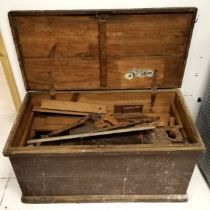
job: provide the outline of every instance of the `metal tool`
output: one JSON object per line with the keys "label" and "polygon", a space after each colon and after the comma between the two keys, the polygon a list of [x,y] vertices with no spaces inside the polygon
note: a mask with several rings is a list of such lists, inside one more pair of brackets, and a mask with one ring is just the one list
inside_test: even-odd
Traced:
{"label": "metal tool", "polygon": [[96,120],[95,125],[97,128],[102,128],[115,125],[119,125],[119,121],[111,114],[108,114],[104,116],[100,119],[98,120]]}
{"label": "metal tool", "polygon": [[61,133],[65,131],[67,131],[78,126],[83,124],[88,120],[91,118],[91,114],[90,114],[86,116],[74,123],[70,125],[68,125],[62,128],[52,132],[47,135],[47,137],[51,137]]}
{"label": "metal tool", "polygon": [[113,130],[109,130],[101,132],[86,133],[80,134],[71,135],[61,136],[46,138],[40,139],[36,139],[28,140],[27,143],[30,144],[46,142],[58,141],[74,139],[81,138],[96,136],[100,136],[107,135],[123,133],[134,132],[138,131],[147,130],[155,129],[155,126],[147,125],[143,126],[134,127],[126,128],[117,129]]}

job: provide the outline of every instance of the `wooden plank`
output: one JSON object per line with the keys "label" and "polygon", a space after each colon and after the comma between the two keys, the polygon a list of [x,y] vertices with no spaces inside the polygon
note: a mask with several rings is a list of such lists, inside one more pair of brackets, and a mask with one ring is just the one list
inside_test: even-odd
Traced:
{"label": "wooden plank", "polygon": [[21,103],[20,98],[15,81],[13,75],[9,61],[6,49],[5,48],[3,40],[1,33],[0,34],[0,65],[2,65],[5,76],[7,81],[12,98],[16,109],[16,111],[18,111],[20,107]]}
{"label": "wooden plank", "polygon": [[53,109],[44,109],[39,106],[34,106],[32,110],[33,112],[48,113],[55,113],[65,115],[73,115],[84,116],[88,114],[89,113],[81,112],[77,112],[65,111]]}
{"label": "wooden plank", "polygon": [[192,118],[191,114],[188,109],[185,101],[183,96],[179,90],[177,90],[177,93],[176,98],[174,102],[175,108],[176,106],[177,111],[180,115],[180,119],[183,125],[185,131],[190,142],[194,143],[198,143],[200,145],[201,149],[201,150],[205,150],[205,147],[202,141],[202,139],[197,129],[192,120]]}
{"label": "wooden plank", "polygon": [[19,145],[20,146],[25,146],[25,144],[29,134],[29,132],[31,128],[34,116],[34,114],[35,113],[31,112],[30,111],[29,116],[27,119],[27,123],[25,127],[24,128],[21,138]]}
{"label": "wooden plank", "polygon": [[150,130],[155,128],[155,126],[148,125],[146,126],[139,126],[130,128],[126,128],[113,130],[104,131],[100,132],[90,133],[80,134],[70,135],[55,137],[46,138],[40,139],[36,139],[28,140],[27,143],[29,144],[38,143],[54,141],[58,141],[72,139],[88,137],[95,136],[109,135],[113,134],[122,133],[132,132],[146,130]]}
{"label": "wooden plank", "polygon": [[41,104],[41,108],[46,109],[52,109],[68,111],[88,112],[95,113],[106,113],[106,106],[101,104],[86,103],[74,102],[63,101],[55,100],[43,100]]}
{"label": "wooden plank", "polygon": [[157,70],[157,87],[165,87],[163,88],[171,87],[175,87],[178,81],[179,75],[179,69],[181,68],[182,62],[179,61],[181,57],[177,56],[140,56],[129,55],[121,57],[114,57],[108,56],[107,61],[107,70],[108,68],[107,77],[107,87],[120,88],[150,88],[151,86],[152,78],[135,78],[131,80],[125,79],[125,74],[131,70],[135,68],[136,69],[150,69]]}
{"label": "wooden plank", "polygon": [[96,89],[100,86],[99,79],[99,62],[98,57],[87,57],[79,58],[81,57],[67,58],[44,58],[25,58],[24,61],[25,75],[30,89],[37,90],[50,90],[52,83],[49,79],[49,71],[51,74],[52,80],[54,84],[55,90],[61,90],[84,89]]}
{"label": "wooden plank", "polygon": [[27,203],[31,203],[38,204],[42,203],[46,204],[47,203],[94,203],[115,202],[121,202],[119,203],[126,202],[185,202],[188,200],[188,196],[183,194],[167,195],[155,195],[151,194],[153,195],[86,195],[58,196],[27,196],[23,195],[22,198],[22,202]]}
{"label": "wooden plank", "polygon": [[51,53],[54,45],[56,46],[53,53],[55,58],[72,57],[77,56],[81,56],[98,57],[98,26],[97,21],[94,17],[88,16],[44,16],[27,16],[27,18],[24,16],[13,16],[14,23],[17,27],[17,32],[19,35],[19,40],[22,50],[22,54],[24,58],[35,58],[37,57],[48,58]]}
{"label": "wooden plank", "polygon": [[[127,104],[129,100],[129,104],[142,104],[150,103],[151,91],[152,90],[142,90],[144,91],[139,90],[135,91],[133,90],[113,91],[114,90],[109,91],[105,91],[93,92],[89,92],[87,91],[80,94],[80,102],[87,102],[92,103],[94,102],[108,104]],[[175,95],[173,92],[164,92],[166,93],[160,92],[158,89],[156,99],[156,104],[166,104],[170,103],[174,101]]]}
{"label": "wooden plank", "polygon": [[101,87],[106,87],[107,85],[107,63],[106,46],[106,20],[102,19],[104,18],[99,17],[98,23],[99,39],[99,52],[100,70],[100,83]]}
{"label": "wooden plank", "polygon": [[186,44],[187,39],[191,24],[192,14],[177,14],[173,15],[169,14],[151,14],[149,15],[132,15],[128,16],[122,15],[112,17],[107,23],[107,51],[108,55],[112,56],[141,55],[181,55],[185,52]]}
{"label": "wooden plank", "polygon": [[178,112],[174,103],[171,103],[171,107],[170,107],[172,115],[175,117],[175,120],[178,125],[182,125],[182,122]]}

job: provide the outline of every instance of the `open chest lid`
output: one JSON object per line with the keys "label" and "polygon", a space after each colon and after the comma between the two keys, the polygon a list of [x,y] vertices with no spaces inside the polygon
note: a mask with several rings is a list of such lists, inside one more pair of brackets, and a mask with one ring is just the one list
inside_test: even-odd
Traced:
{"label": "open chest lid", "polygon": [[120,89],[138,89],[150,88],[154,86],[158,88],[176,88],[181,86],[186,61],[193,27],[196,15],[196,8],[173,8],[169,9],[118,10],[103,10],[95,11],[91,10],[83,11],[10,11],[9,16],[10,22],[26,89],[34,91],[41,90],[63,90]]}

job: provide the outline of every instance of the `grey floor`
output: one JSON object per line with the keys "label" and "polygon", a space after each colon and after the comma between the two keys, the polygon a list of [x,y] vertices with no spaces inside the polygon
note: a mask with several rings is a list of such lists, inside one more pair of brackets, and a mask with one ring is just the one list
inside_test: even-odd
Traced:
{"label": "grey floor", "polygon": [[16,114],[10,94],[4,77],[3,72],[0,65],[0,135],[0,148],[1,152],[0,155],[0,210],[27,210],[34,209],[38,210],[45,209],[45,210],[49,209],[54,210],[63,209],[81,209],[85,208],[86,210],[101,209],[99,210],[108,209],[136,209],[159,210],[157,209],[165,210],[163,209],[172,210],[210,210],[210,191],[201,174],[197,166],[194,171],[188,190],[188,195],[189,199],[188,202],[180,203],[102,203],[98,204],[94,203],[90,204],[29,204],[23,204],[21,201],[21,192],[14,173],[8,158],[3,157],[2,152],[3,148],[8,136],[10,130],[14,121]]}

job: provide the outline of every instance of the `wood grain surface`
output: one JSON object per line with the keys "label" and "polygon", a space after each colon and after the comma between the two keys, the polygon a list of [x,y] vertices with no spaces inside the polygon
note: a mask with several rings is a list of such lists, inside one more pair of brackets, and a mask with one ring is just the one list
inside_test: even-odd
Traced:
{"label": "wood grain surface", "polygon": [[[157,86],[160,88],[180,87],[184,70],[187,55],[195,16],[195,10],[189,10],[189,9],[177,11],[168,9],[167,12],[151,10],[146,11],[134,10],[128,13],[122,10],[115,13],[104,11],[89,11],[88,14],[75,12],[39,12],[17,12],[10,12],[10,21],[21,67],[27,90],[49,90],[53,86],[55,90],[108,89],[124,89],[147,88],[151,88],[151,78],[139,78],[129,81],[123,77],[131,68],[157,70],[158,80]],[[51,76],[49,80],[49,72]]]}
{"label": "wood grain surface", "polygon": [[102,104],[85,103],[73,102],[64,101],[54,100],[43,100],[41,104],[41,108],[44,109],[52,109],[66,111],[73,111],[84,112],[101,113],[106,113],[106,106]]}

